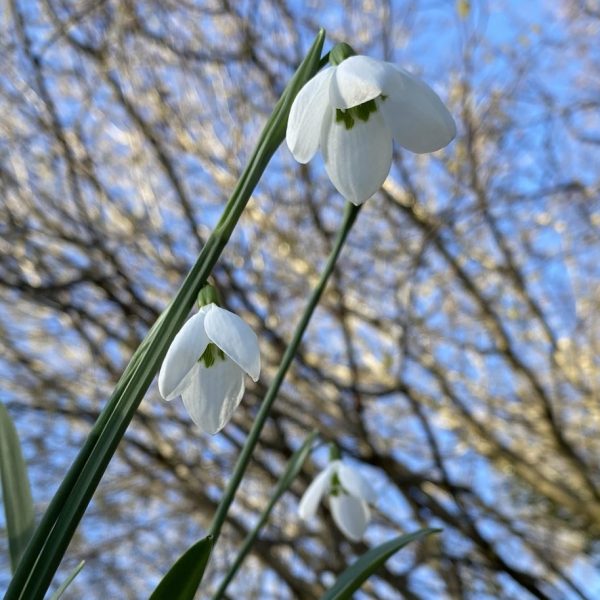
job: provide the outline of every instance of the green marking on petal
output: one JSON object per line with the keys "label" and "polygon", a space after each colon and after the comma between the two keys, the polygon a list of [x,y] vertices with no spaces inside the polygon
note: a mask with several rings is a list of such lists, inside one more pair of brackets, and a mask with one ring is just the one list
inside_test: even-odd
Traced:
{"label": "green marking on petal", "polygon": [[[345,110],[343,109],[336,109],[335,118],[336,123],[343,123],[346,129],[348,130],[352,129],[357,119],[367,123],[371,114],[377,112],[376,98],[371,100]],[[384,100],[388,97],[381,94],[380,98]]]}
{"label": "green marking on petal", "polygon": [[340,109],[336,109],[336,123],[344,123],[345,129],[350,130],[354,125],[354,118],[352,117],[351,110],[353,109],[346,110]]}
{"label": "green marking on petal", "polygon": [[331,480],[331,485],[329,495],[332,496],[349,495],[342,485],[340,481],[337,473],[333,473]]}
{"label": "green marking on petal", "polygon": [[215,363],[217,359],[221,360],[225,360],[224,352],[213,343],[209,343],[201,357],[199,358],[199,362],[203,362],[207,369]]}
{"label": "green marking on petal", "polygon": [[374,99],[373,99],[357,106],[353,109],[359,119],[366,122],[369,118],[369,115],[377,111],[377,107]]}

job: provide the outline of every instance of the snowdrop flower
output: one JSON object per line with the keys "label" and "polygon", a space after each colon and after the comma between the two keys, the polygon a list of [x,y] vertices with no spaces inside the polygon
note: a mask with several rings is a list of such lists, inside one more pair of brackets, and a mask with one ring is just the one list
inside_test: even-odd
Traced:
{"label": "snowdrop flower", "polygon": [[392,161],[392,138],[396,139],[400,145],[416,153],[432,152],[445,146],[455,137],[456,127],[452,116],[435,92],[426,84],[395,65],[365,56],[355,55],[347,44],[338,44],[329,55],[336,66],[327,67],[310,80],[300,91],[292,104],[286,134],[287,145],[297,161],[304,164],[311,161],[320,146],[328,175],[336,189],[349,201],[357,205],[361,204],[375,193],[382,185],[389,173]]}
{"label": "snowdrop flower", "polygon": [[240,402],[244,392],[244,373],[248,374],[254,381],[258,380],[260,372],[260,357],[257,337],[250,327],[238,316],[214,304],[210,303],[188,320],[175,337],[167,353],[159,374],[158,383],[160,393],[165,400],[171,400],[180,395],[187,410],[195,424],[206,433],[214,434],[221,430],[231,418],[233,412]]}
{"label": "snowdrop flower", "polygon": [[337,526],[347,538],[353,541],[359,541],[362,537],[370,518],[370,510],[367,503],[375,504],[376,496],[370,485],[358,471],[339,460],[334,460],[319,474],[306,490],[299,504],[299,514],[302,519],[307,520],[315,516],[319,503],[324,496],[328,496],[332,516]]}

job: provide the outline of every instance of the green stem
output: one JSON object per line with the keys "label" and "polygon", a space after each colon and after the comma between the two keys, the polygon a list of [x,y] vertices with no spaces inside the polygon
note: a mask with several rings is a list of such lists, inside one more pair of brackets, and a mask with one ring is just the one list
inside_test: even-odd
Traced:
{"label": "green stem", "polygon": [[305,461],[312,449],[313,442],[317,433],[315,429],[308,437],[300,448],[293,455],[272,494],[268,504],[256,524],[246,537],[239,550],[236,559],[228,570],[211,600],[219,600],[223,597],[230,582],[232,581],[252,547],[262,528],[266,523],[273,509],[280,498],[290,486],[302,468]]}
{"label": "green stem", "polygon": [[271,157],[284,139],[287,120],[293,99],[301,88],[318,70],[325,32],[321,30],[304,60],[283,93],[262,133],[254,153],[235,189],[214,232],[209,238],[175,298],[160,316],[134,355],[51,502],[24,553],[15,572],[5,596],[5,600],[41,600],[48,588],[79,522],[83,515],[100,480],[144,395],[153,379],[171,342],[191,309],[201,289],[224,248]]}
{"label": "green stem", "polygon": [[358,214],[360,207],[347,203],[342,224],[338,233],[332,250],[318,282],[311,296],[275,376],[268,390],[243,448],[223,497],[217,509],[208,533],[214,537],[213,549],[217,541],[228,511],[248,464],[272,405],[299,346],[303,335],[328,281],[349,232]]}

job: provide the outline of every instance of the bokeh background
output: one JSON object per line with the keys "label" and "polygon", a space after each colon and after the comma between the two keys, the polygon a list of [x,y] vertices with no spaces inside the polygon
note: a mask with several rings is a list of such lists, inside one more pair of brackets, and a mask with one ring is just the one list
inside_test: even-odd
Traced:
{"label": "bokeh background", "polygon": [[[589,599],[600,598],[600,383],[599,379],[600,237],[600,5],[594,0],[473,1],[427,0],[5,0],[0,13],[0,391],[21,435],[38,512],[42,513],[135,348],[177,288],[216,221],[266,118],[320,25],[328,29],[328,45],[347,40],[361,53],[396,62],[429,82],[449,106],[458,123],[458,138],[445,150],[421,157],[397,148],[392,172],[383,189],[366,204],[267,426],[226,528],[201,597],[208,598],[267,499],[289,456],[315,427],[324,443],[335,439],[349,460],[373,482],[379,497],[364,543],[350,544],[336,531],[326,508],[309,524],[297,520],[297,501],[326,459],[326,447],[318,448],[278,507],[230,590],[230,598],[316,599],[352,559],[373,544],[426,525],[443,527],[444,532],[397,554],[355,597],[365,599]],[[211,438],[197,432],[179,401],[164,403],[152,385],[106,474],[63,562],[63,575],[82,559],[88,562],[66,597],[93,599],[145,599],[174,559],[203,533],[339,224],[344,203],[326,178],[320,158],[303,167],[295,164],[284,145],[275,157],[213,275],[228,308],[242,315],[259,334],[264,368],[259,384],[250,383],[242,405],[222,434]],[[0,537],[0,590],[10,579],[5,534]]]}

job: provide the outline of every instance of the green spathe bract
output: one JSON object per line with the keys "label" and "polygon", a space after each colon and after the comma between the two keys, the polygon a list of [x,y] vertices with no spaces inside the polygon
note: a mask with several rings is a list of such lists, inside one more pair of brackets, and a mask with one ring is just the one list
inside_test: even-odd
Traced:
{"label": "green spathe bract", "polygon": [[329,61],[332,66],[337,66],[346,59],[351,56],[356,55],[356,53],[350,45],[345,42],[340,43],[336,44],[329,54]]}
{"label": "green spathe bract", "polygon": [[220,307],[222,304],[220,296],[217,290],[213,285],[207,284],[200,291],[198,295],[197,302],[198,309],[211,304],[215,304]]}

